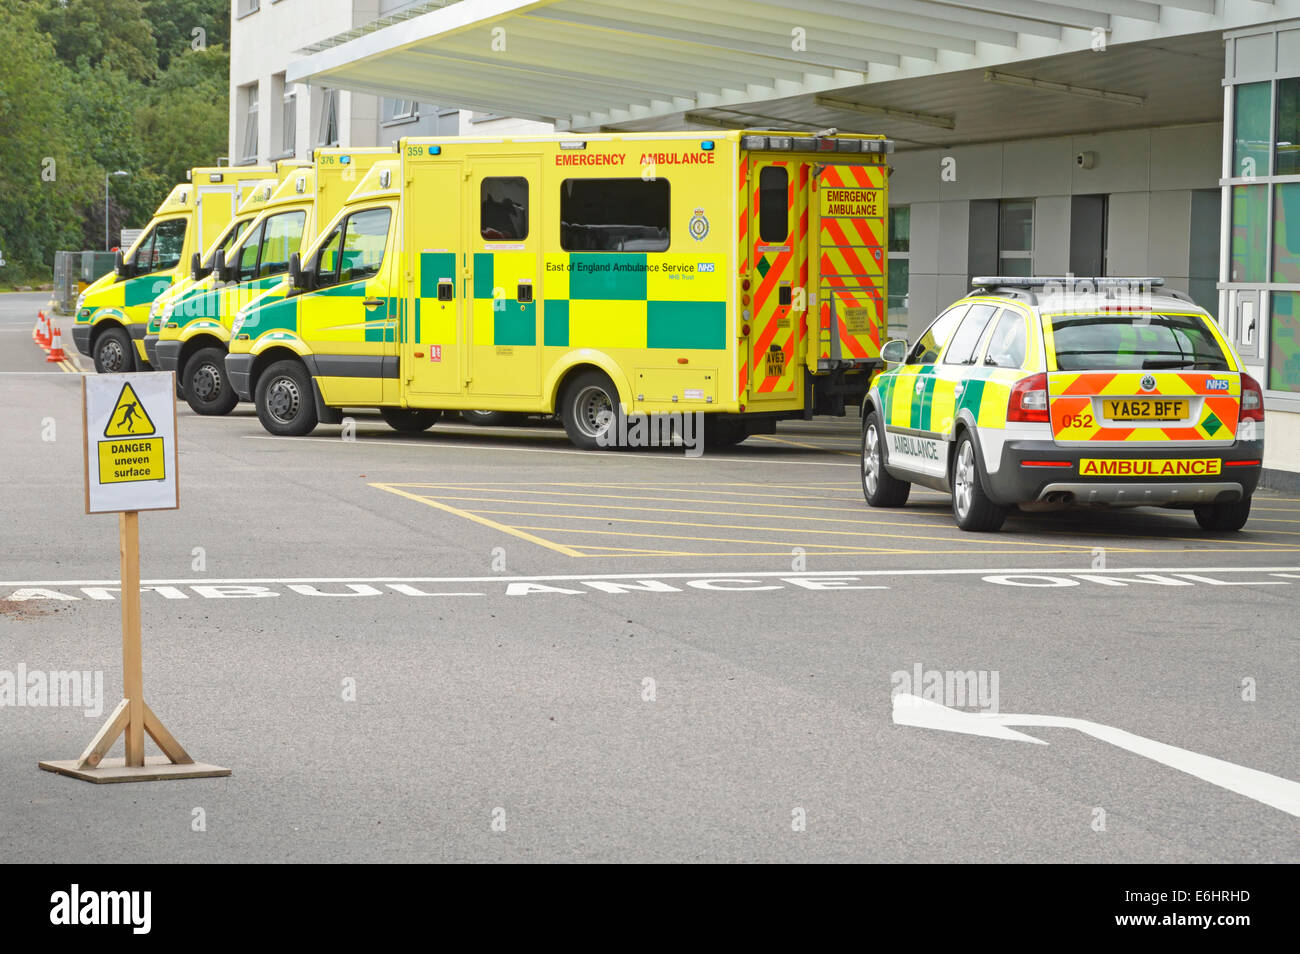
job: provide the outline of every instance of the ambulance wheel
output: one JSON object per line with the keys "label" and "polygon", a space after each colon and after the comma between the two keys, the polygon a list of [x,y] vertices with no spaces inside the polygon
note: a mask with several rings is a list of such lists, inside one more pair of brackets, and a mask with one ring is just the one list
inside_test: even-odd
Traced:
{"label": "ambulance wheel", "polygon": [[136,363],[133,343],[128,333],[123,329],[115,327],[106,330],[97,338],[93,351],[94,366],[98,373],[125,373],[135,370]]}
{"label": "ambulance wheel", "polygon": [[460,412],[462,419],[471,424],[479,426],[513,426],[523,424],[526,419],[526,415],[516,413],[499,411],[465,410]]}
{"label": "ambulance wheel", "polygon": [[441,415],[441,411],[436,409],[418,409],[385,407],[380,409],[381,414],[386,423],[395,430],[405,433],[419,433],[427,430],[437,422]]}
{"label": "ambulance wheel", "polygon": [[963,432],[958,441],[952,472],[952,509],[958,527],[964,531],[987,532],[997,531],[1002,525],[1006,516],[1006,508],[990,501],[983,490],[981,466],[978,453],[969,434]]}
{"label": "ambulance wheel", "polygon": [[864,422],[862,452],[862,485],[866,502],[872,507],[901,507],[905,505],[910,494],[910,483],[896,478],[888,473],[884,465],[883,432],[878,415],[871,411]]}
{"label": "ambulance wheel", "polygon": [[1244,526],[1248,519],[1251,507],[1251,498],[1247,497],[1242,500],[1230,503],[1221,503],[1202,505],[1193,508],[1196,519],[1202,529],[1210,531],[1238,531]]}
{"label": "ambulance wheel", "polygon": [[182,378],[182,385],[187,403],[197,414],[214,416],[229,414],[239,400],[225,373],[224,365],[225,351],[215,347],[208,347],[199,350],[187,361]]}
{"label": "ambulance wheel", "polygon": [[255,403],[259,419],[267,431],[278,436],[303,436],[313,431],[318,422],[311,379],[303,365],[295,360],[282,360],[272,364],[260,375],[256,388]]}
{"label": "ambulance wheel", "polygon": [[617,432],[620,409],[619,395],[611,380],[603,372],[593,370],[580,373],[566,386],[561,404],[561,413],[566,433],[573,444],[582,450],[617,447]]}
{"label": "ambulance wheel", "polygon": [[710,450],[721,449],[735,446],[746,440],[749,435],[745,422],[741,420],[727,419],[717,415],[706,415],[702,425],[702,437],[704,447]]}

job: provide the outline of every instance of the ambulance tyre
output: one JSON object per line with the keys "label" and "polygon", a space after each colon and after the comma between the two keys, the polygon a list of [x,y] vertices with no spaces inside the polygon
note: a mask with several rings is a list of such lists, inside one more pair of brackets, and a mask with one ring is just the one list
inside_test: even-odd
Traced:
{"label": "ambulance tyre", "polygon": [[94,366],[98,373],[126,373],[136,370],[134,346],[128,333],[122,328],[112,327],[100,334],[96,340],[93,349]]}
{"label": "ambulance tyre", "polygon": [[954,517],[959,528],[966,531],[981,532],[993,532],[1001,528],[1006,516],[1006,508],[990,501],[983,491],[980,456],[969,433],[963,432],[959,437],[952,467],[952,506]]}
{"label": "ambulance tyre", "polygon": [[229,414],[239,401],[225,373],[224,365],[225,351],[214,346],[198,350],[187,362],[181,379],[185,399],[196,414],[213,416]]}
{"label": "ambulance tyre", "polygon": [[1251,496],[1242,500],[1229,503],[1220,503],[1201,505],[1193,508],[1196,519],[1201,528],[1208,531],[1238,531],[1244,526],[1248,519],[1251,507]]}
{"label": "ambulance tyre", "polygon": [[303,436],[313,431],[318,422],[311,379],[303,365],[298,360],[282,360],[272,364],[260,375],[256,386],[255,403],[259,419],[267,431],[278,436]]}
{"label": "ambulance tyre", "polygon": [[420,433],[429,429],[439,420],[442,411],[435,409],[421,409],[385,407],[380,409],[381,414],[386,423],[395,430],[405,433]]}
{"label": "ambulance tyre", "polygon": [[884,466],[883,432],[878,415],[873,411],[868,414],[863,426],[862,465],[862,483],[865,500],[872,508],[901,507],[905,505],[910,494],[911,483],[893,477]]}
{"label": "ambulance tyre", "polygon": [[[608,449],[616,446],[620,403],[617,389],[607,375],[597,370],[589,370],[576,375],[565,387],[561,402],[561,414],[566,434],[574,445],[583,450]],[[615,429],[611,437],[605,436],[610,429]]]}

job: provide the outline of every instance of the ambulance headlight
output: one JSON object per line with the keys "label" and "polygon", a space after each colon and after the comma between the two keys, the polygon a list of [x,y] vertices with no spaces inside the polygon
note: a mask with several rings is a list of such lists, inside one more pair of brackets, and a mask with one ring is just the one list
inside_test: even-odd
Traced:
{"label": "ambulance headlight", "polygon": [[74,312],[80,313],[84,306],[86,296],[84,292],[77,296]]}

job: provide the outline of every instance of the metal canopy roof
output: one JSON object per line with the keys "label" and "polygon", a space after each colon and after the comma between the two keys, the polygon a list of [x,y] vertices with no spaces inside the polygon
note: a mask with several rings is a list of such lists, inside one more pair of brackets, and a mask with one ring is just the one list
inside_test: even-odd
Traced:
{"label": "metal canopy roof", "polygon": [[[875,84],[977,71],[1014,64],[1118,45],[1220,30],[1281,16],[1294,0],[1089,0],[1085,5],[1037,0],[725,0],[416,0],[372,23],[309,48],[288,69],[286,79],[553,122],[561,129],[595,129],[612,126],[660,129],[691,124],[727,125],[726,114],[763,115],[765,103],[815,107],[819,121],[850,128],[898,122],[915,131],[952,128],[951,116],[882,107],[871,98]],[[1139,103],[1121,87],[1114,108],[1122,112]],[[931,134],[917,141],[942,141]]]}

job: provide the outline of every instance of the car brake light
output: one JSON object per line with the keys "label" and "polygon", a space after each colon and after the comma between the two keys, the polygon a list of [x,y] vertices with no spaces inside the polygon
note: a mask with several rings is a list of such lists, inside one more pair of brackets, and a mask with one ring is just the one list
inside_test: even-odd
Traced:
{"label": "car brake light", "polygon": [[1048,406],[1047,376],[1044,372],[1019,380],[1012,387],[1008,403],[1007,422],[1032,422],[1045,423],[1050,421]]}
{"label": "car brake light", "polygon": [[1241,380],[1240,419],[1264,422],[1264,406],[1262,388],[1256,380],[1246,373],[1241,373]]}

